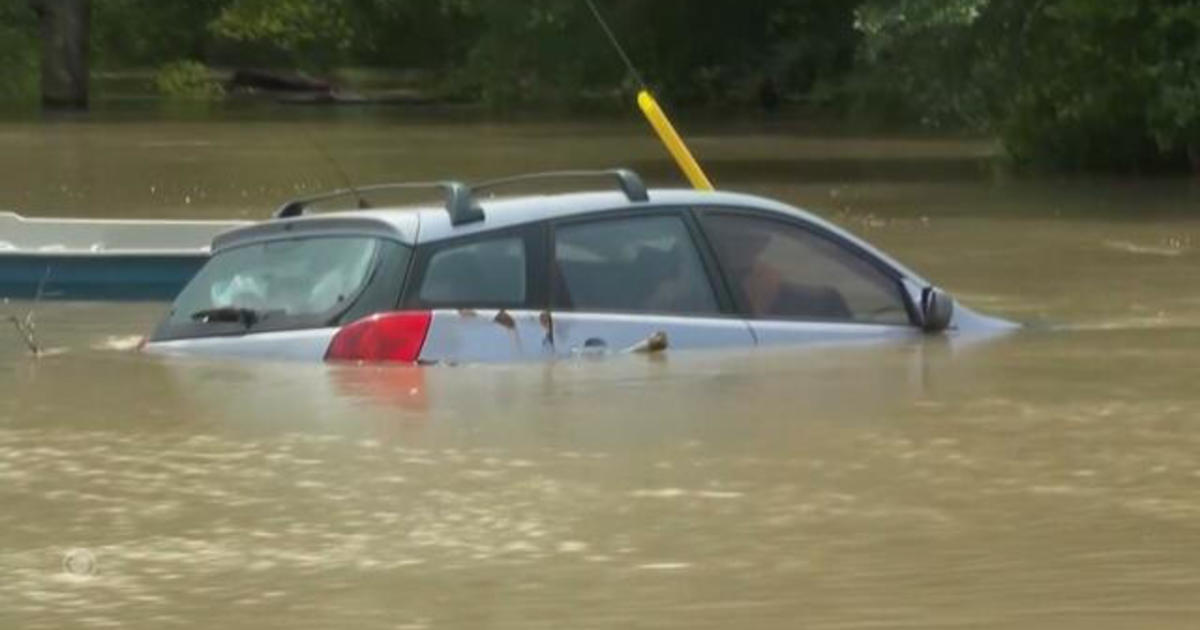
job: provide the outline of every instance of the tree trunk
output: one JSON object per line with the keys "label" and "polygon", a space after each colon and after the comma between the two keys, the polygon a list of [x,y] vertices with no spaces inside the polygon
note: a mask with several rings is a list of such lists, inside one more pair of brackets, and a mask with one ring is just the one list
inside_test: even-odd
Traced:
{"label": "tree trunk", "polygon": [[31,5],[40,17],[42,50],[41,67],[42,100],[43,107],[49,109],[88,108],[88,80],[89,76],[88,59],[91,0],[31,0]]}

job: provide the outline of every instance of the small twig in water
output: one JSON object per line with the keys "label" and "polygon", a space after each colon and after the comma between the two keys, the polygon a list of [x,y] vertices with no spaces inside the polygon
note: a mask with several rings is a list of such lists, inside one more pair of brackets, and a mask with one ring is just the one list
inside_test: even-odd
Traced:
{"label": "small twig in water", "polygon": [[37,358],[42,356],[43,350],[37,339],[36,331],[35,316],[36,309],[44,294],[44,290],[50,275],[51,269],[47,267],[37,287],[31,307],[23,319],[13,315],[8,316],[9,321],[13,324],[33,356]]}
{"label": "small twig in water", "polygon": [[41,349],[37,342],[35,333],[32,327],[32,318],[28,316],[24,322],[17,316],[11,315],[7,317],[13,324],[34,357],[41,357]]}

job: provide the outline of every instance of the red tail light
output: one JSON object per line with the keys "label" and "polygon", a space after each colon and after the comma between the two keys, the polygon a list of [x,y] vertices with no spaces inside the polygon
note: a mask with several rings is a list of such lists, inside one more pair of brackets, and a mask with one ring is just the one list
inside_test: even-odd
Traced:
{"label": "red tail light", "polygon": [[325,361],[414,362],[418,359],[432,320],[432,313],[424,311],[400,311],[373,315],[344,326],[332,339],[325,356]]}

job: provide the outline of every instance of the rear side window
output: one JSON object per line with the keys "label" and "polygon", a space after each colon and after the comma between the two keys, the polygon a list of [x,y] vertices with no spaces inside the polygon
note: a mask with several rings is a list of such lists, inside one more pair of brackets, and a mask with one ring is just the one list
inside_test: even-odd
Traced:
{"label": "rear side window", "polygon": [[760,318],[793,319],[904,325],[911,324],[907,308],[898,282],[863,257],[839,242],[786,222],[739,214],[713,213],[705,216],[703,224],[733,290],[750,315]]}
{"label": "rear side window", "polygon": [[178,296],[168,319],[168,323],[188,323],[200,320],[223,319],[203,314],[218,309],[241,309],[254,312],[254,321],[333,316],[348,307],[361,291],[369,279],[381,247],[379,239],[368,237],[314,237],[270,241],[241,246],[216,253]]}
{"label": "rear side window", "polygon": [[667,314],[712,314],[718,312],[718,304],[706,272],[686,225],[679,216],[626,217],[560,225],[555,228],[555,301],[558,307],[579,310],[662,313]]}
{"label": "rear side window", "polygon": [[418,294],[419,301],[428,305],[520,305],[526,301],[526,259],[525,240],[517,235],[448,246],[437,251],[430,256]]}

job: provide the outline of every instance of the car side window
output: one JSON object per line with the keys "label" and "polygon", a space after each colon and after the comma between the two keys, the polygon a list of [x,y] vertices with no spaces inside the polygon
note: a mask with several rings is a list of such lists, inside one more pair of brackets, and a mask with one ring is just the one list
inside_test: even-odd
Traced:
{"label": "car side window", "polygon": [[734,293],[752,317],[771,319],[795,319],[899,325],[910,325],[909,313],[899,283],[860,255],[832,239],[787,222],[743,214],[712,212],[704,216],[703,225]]}
{"label": "car side window", "polygon": [[556,227],[554,249],[555,303],[559,309],[680,314],[713,314],[719,311],[718,303],[706,271],[687,227],[679,216],[651,215],[636,217],[623,217],[564,224]]}
{"label": "car side window", "polygon": [[517,235],[469,242],[440,248],[430,256],[418,293],[419,301],[428,305],[520,305],[526,301],[526,261],[525,240]]}

